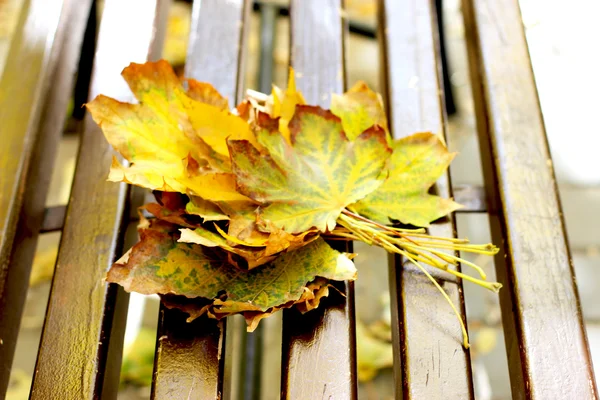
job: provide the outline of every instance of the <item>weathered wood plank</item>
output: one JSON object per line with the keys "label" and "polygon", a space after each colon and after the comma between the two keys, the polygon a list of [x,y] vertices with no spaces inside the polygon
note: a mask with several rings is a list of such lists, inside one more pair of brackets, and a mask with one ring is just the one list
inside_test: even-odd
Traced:
{"label": "weathered wood plank", "polygon": [[[105,181],[113,152],[97,126],[88,115],[83,133],[71,197],[64,228],[31,392],[31,399],[111,398],[116,396],[127,299],[117,286],[104,284],[102,280],[107,269],[121,250],[123,217],[125,216],[127,187]],[[157,1],[137,0],[108,0],[105,4],[100,30],[91,88],[91,98],[101,93],[126,101],[132,101],[131,93],[120,75],[121,70],[132,61],[142,62],[146,60],[152,47]],[[111,365],[110,370],[105,371],[107,365]]]}
{"label": "weathered wood plank", "polygon": [[[63,5],[63,0],[43,1],[28,2],[24,9],[7,58],[7,62],[0,83],[0,117],[2,121],[2,137],[4,142],[0,149],[0,212],[0,259],[3,267],[0,271],[4,279],[8,255],[11,249],[23,195],[21,181],[26,173],[37,131],[38,123],[48,88],[48,78],[52,75],[49,66]],[[4,291],[4,282],[2,278],[2,287]]]}
{"label": "weathered wood plank", "polygon": [[513,398],[541,399],[558,397],[568,399],[596,399],[598,394],[593,374],[588,345],[553,169],[518,2],[514,0],[464,0],[463,5],[472,83],[489,206],[493,240],[503,248],[496,260],[497,276],[504,286],[500,294]]}
{"label": "weathered wood plank", "polygon": [[[295,310],[285,310],[283,320],[283,351],[282,398],[297,399],[337,398],[344,399],[356,399],[356,355],[353,284],[347,283],[340,287],[347,297],[334,294],[318,309],[302,315]],[[329,107],[331,93],[341,93],[345,87],[344,50],[344,39],[346,27],[341,14],[342,2],[338,0],[296,0],[291,3],[291,63],[296,72],[298,86],[309,103]]]}
{"label": "weathered wood plank", "polygon": [[[152,398],[160,399],[173,398],[205,399],[222,398],[223,392],[225,321],[218,324],[214,321],[203,317],[191,324],[185,323],[186,315],[176,310],[171,310],[161,307],[159,319],[158,342],[155,364],[155,379],[153,385]],[[246,32],[251,4],[247,1],[241,0],[225,2],[218,0],[204,0],[194,2],[192,29],[184,76],[202,81],[210,82],[225,96],[229,98],[232,105],[243,96],[243,82],[246,41],[248,36]]]}
{"label": "weathered wood plank", "polygon": [[[390,257],[390,289],[392,300],[396,397],[402,396],[406,399],[473,398],[473,390],[469,352],[463,348],[460,326],[454,314],[444,298],[430,281],[415,267],[398,257]],[[382,0],[380,4],[380,22],[383,63],[384,69],[383,77],[384,98],[387,105],[391,131],[396,139],[421,131],[430,131],[445,134],[446,126],[441,80],[440,61],[435,7],[432,1],[404,0],[400,1]],[[461,284],[449,274],[427,267],[434,277],[440,278],[440,283],[462,315],[466,319]],[[431,225],[430,232],[435,235],[452,237],[456,235],[454,222],[453,218]],[[445,175],[437,183],[438,194],[444,197],[452,197],[449,176]]]}
{"label": "weathered wood plank", "polygon": [[44,206],[57,145],[64,126],[65,114],[73,85],[73,80],[91,1],[87,0],[74,7],[74,1],[58,2],[31,2],[26,11],[7,61],[7,67],[0,86],[0,118],[3,122],[0,135],[4,141],[0,153],[0,221],[0,337],[2,341],[0,348],[0,397],[4,396],[7,386],[16,343],[41,221],[44,217]]}

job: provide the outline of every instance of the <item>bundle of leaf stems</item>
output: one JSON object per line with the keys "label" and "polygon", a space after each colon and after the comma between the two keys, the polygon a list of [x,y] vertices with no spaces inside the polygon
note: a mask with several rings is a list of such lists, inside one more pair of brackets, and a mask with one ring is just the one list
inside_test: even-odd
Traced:
{"label": "bundle of leaf stems", "polygon": [[[464,322],[454,304],[435,278],[420,263],[426,264],[483,287],[497,293],[502,286],[500,283],[487,281],[487,275],[481,267],[454,254],[458,251],[492,256],[498,253],[499,249],[491,244],[470,244],[468,239],[449,238],[429,235],[424,228],[409,229],[383,225],[345,209],[337,220],[338,226],[325,237],[331,240],[348,240],[361,241],[369,245],[376,245],[391,253],[398,254],[413,264],[433,283],[449,304],[460,322],[463,338],[463,347],[469,348],[468,336]],[[458,267],[459,263],[471,267],[479,274],[480,278],[465,274],[450,266]]]}

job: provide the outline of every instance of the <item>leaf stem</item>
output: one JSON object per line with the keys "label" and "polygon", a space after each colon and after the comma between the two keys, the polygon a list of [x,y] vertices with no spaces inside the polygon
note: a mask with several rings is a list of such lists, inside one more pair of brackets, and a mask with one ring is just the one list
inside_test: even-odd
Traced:
{"label": "leaf stem", "polygon": [[[427,251],[443,259],[448,258],[458,263],[459,262],[467,265],[471,267],[477,271],[483,280],[487,279],[487,276],[483,269],[477,265],[464,259],[451,254],[441,252],[441,251],[433,249],[427,247],[423,247],[420,249]],[[410,248],[412,246],[407,244],[406,246]]]}
{"label": "leaf stem", "polygon": [[432,236],[428,234],[424,233],[418,233],[414,234],[412,233],[407,234],[412,237],[419,238],[423,238],[433,240],[433,239],[438,240],[461,244],[466,244],[471,242],[468,239],[464,238],[452,238],[444,237]]}
{"label": "leaf stem", "polygon": [[[451,254],[443,252],[434,248],[424,246],[417,242],[406,240],[406,237],[399,237],[395,231],[393,236],[389,234],[389,228],[384,232],[378,229],[388,228],[378,223],[371,221],[364,217],[350,212],[345,212],[338,218],[338,223],[352,233],[353,236],[370,245],[374,244],[378,245],[391,253],[395,253],[405,255],[401,249],[410,250],[420,261],[447,272],[457,277],[477,284],[487,289],[497,293],[501,287],[500,283],[486,281],[487,276],[482,268],[473,263]],[[448,268],[447,264],[442,264],[428,253],[432,254],[448,264],[456,265],[461,262],[475,269],[479,274],[481,279],[468,275],[454,269]],[[449,245],[448,249],[479,252],[482,245]],[[348,237],[347,233],[342,235]],[[495,254],[493,251],[489,254]],[[333,235],[336,231],[334,228]]]}
{"label": "leaf stem", "polygon": [[[392,229],[389,227],[384,225],[368,219],[358,214],[352,212],[345,208],[341,213],[363,222],[369,225],[373,225],[385,231],[391,232],[393,234],[404,238],[412,242],[412,240],[407,237],[407,235],[397,230]],[[341,218],[344,215],[340,215]]]}
{"label": "leaf stem", "polygon": [[465,349],[469,349],[470,345],[467,331],[463,320],[460,314],[452,301],[448,295],[439,284],[431,275],[426,269],[409,256],[405,254],[405,257],[422,271],[444,297],[452,309],[460,323],[463,339],[463,346]]}
{"label": "leaf stem", "polygon": [[[338,219],[338,226],[328,236],[362,241],[370,245],[377,245],[389,252],[401,255],[419,268],[443,295],[450,305],[460,322],[463,335],[463,344],[465,348],[469,347],[467,332],[462,319],[458,311],[447,294],[421,263],[427,264],[453,275],[460,279],[467,280],[497,293],[502,286],[500,283],[487,281],[487,275],[481,267],[456,255],[457,251],[468,252],[492,256],[498,253],[498,248],[490,244],[470,244],[468,239],[446,238],[427,235],[424,229],[405,229],[386,226],[355,213],[344,209]],[[481,279],[463,273],[454,268],[449,268],[449,265],[458,266],[460,262],[474,269],[479,275]]]}

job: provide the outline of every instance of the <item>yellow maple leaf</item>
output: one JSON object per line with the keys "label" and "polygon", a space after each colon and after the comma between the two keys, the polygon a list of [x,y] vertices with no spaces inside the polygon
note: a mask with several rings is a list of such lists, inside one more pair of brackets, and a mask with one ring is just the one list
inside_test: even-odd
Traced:
{"label": "yellow maple leaf", "polygon": [[279,117],[279,130],[287,141],[290,142],[290,131],[288,127],[290,121],[295,113],[296,105],[301,104],[299,105],[307,104],[301,92],[296,89],[295,74],[293,68],[290,68],[289,73],[287,90],[283,91],[274,84],[272,91],[272,103],[273,101],[271,116],[275,118]]}
{"label": "yellow maple leaf", "polygon": [[347,136],[352,140],[374,125],[381,127],[389,136],[388,126],[383,103],[381,95],[371,90],[364,81],[359,81],[350,89],[342,95],[332,94],[331,105],[331,112],[342,120],[342,125]]}
{"label": "yellow maple leaf", "polygon": [[[140,104],[129,104],[101,95],[86,105],[109,142],[131,165],[123,166],[115,158],[109,177],[110,181],[121,181],[155,190],[174,191],[185,193],[191,192],[208,200],[219,201],[242,201],[248,199],[236,191],[234,178],[230,171],[229,155],[226,138],[236,138],[246,140],[256,145],[256,140],[247,122],[228,111],[227,101],[211,85],[190,80],[186,91],[168,63],[162,60],[154,63],[132,64],[123,70],[122,74]],[[195,170],[191,170],[189,160],[194,160]]]}

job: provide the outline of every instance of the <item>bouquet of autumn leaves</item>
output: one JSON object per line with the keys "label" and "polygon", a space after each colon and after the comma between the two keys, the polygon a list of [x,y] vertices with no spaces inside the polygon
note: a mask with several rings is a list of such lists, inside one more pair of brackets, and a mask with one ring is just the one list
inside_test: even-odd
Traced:
{"label": "bouquet of autumn leaves", "polygon": [[[316,308],[329,291],[331,281],[354,280],[358,275],[350,254],[339,252],[328,245],[328,240],[359,240],[401,255],[422,270],[449,300],[444,291],[421,264],[427,264],[496,291],[501,285],[487,281],[481,268],[456,256],[458,250],[494,255],[498,250],[492,245],[471,245],[467,240],[428,236],[424,227],[460,207],[454,201],[431,194],[427,191],[446,170],[455,154],[449,153],[440,137],[432,133],[418,133],[400,140],[391,141],[381,98],[361,82],[342,95],[333,95],[329,110],[307,104],[295,84],[292,70],[286,91],[274,87],[270,96],[254,93],[233,109],[211,84],[190,80],[181,81],[166,61],[129,65],[122,74],[139,103],[129,104],[101,95],[86,105],[110,144],[129,162],[123,165],[114,157],[108,179],[115,182],[124,182],[153,190],[157,201],[141,208],[156,218],[142,218],[139,227],[140,241],[109,269],[106,279],[138,293],[160,294],[168,307],[179,308],[190,314],[190,320],[204,314],[217,319],[234,314],[244,314],[251,332],[262,319],[283,308],[296,307],[303,312]],[[479,279],[447,267],[461,262],[476,269]]]}

